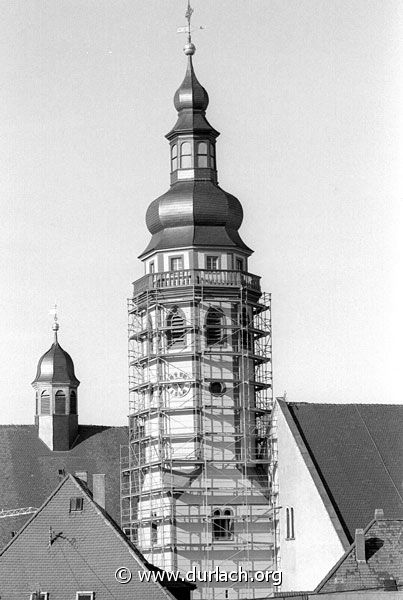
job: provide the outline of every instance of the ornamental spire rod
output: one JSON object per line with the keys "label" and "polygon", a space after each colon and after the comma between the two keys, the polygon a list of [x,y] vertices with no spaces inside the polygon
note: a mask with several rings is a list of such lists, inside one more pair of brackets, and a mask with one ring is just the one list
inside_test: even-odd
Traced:
{"label": "ornamental spire rod", "polygon": [[187,33],[188,37],[188,43],[191,43],[191,21],[192,15],[194,11],[190,4],[190,0],[188,0],[187,10],[185,14],[185,18],[187,19],[188,23]]}
{"label": "ornamental spire rod", "polygon": [[57,343],[58,342],[57,333],[59,329],[58,317],[57,310],[57,304],[54,304],[53,308],[50,310],[49,314],[53,315],[54,319],[54,320],[52,327],[53,332],[54,330],[55,339],[55,343]]}
{"label": "ornamental spire rod", "polygon": [[[194,10],[190,3],[190,0],[188,0],[186,14],[185,12],[185,17],[188,22],[188,25],[184,27],[180,27],[177,29],[177,33],[187,33],[187,43],[184,48],[185,54],[189,55],[193,55],[196,49],[192,42],[192,38],[191,34],[195,30],[191,28],[191,21]],[[199,26],[198,29],[206,29],[202,26]]]}

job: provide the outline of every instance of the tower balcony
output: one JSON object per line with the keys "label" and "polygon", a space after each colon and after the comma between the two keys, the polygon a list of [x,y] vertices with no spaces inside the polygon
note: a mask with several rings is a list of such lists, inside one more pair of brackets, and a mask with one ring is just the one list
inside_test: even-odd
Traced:
{"label": "tower balcony", "polygon": [[133,295],[136,296],[146,291],[153,290],[194,286],[245,288],[260,293],[260,277],[256,275],[236,270],[214,270],[192,269],[182,269],[184,270],[162,272],[147,274],[133,283]]}

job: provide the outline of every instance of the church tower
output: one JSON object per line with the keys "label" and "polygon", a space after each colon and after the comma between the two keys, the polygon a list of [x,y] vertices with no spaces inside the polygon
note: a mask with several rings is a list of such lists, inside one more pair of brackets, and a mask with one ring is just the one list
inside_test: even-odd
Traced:
{"label": "church tower", "polygon": [[77,389],[80,383],[74,372],[74,365],[70,356],[60,345],[58,341],[59,324],[56,315],[53,325],[54,341],[51,347],[39,360],[36,376],[32,384],[36,392],[35,424],[37,425],[39,438],[53,451],[63,451],[70,450],[77,436],[78,430]]}
{"label": "church tower", "polygon": [[121,495],[122,527],[150,562],[169,571],[214,571],[217,567],[224,572],[243,570],[247,575],[239,581],[196,581],[195,598],[212,599],[265,597],[270,591],[270,582],[253,581],[254,573],[272,569],[275,560],[272,494],[270,480],[267,435],[272,406],[270,313],[270,297],[260,290],[260,277],[249,273],[248,260],[252,252],[238,234],[244,214],[239,200],[217,185],[216,140],[219,134],[207,121],[208,94],[196,78],[193,63],[195,47],[190,40],[190,6],[188,10],[189,34],[184,50],[187,60],[186,76],[173,98],[178,117],[175,125],[166,136],[170,146],[170,189],[152,202],[147,211],[146,222],[152,237],[141,257],[146,274],[133,284],[133,294],[128,303],[130,384],[129,445],[122,455]]}

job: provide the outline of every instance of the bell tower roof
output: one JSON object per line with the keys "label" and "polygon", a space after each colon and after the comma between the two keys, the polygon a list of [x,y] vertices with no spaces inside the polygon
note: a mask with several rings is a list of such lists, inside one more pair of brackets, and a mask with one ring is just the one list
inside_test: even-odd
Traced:
{"label": "bell tower roof", "polygon": [[185,76],[174,96],[174,105],[179,115],[174,126],[166,136],[170,143],[171,165],[171,185],[169,190],[151,203],[147,211],[146,220],[147,226],[152,236],[150,243],[140,257],[146,257],[149,253],[161,250],[193,246],[206,247],[217,246],[233,248],[250,255],[253,251],[245,245],[238,232],[243,219],[243,210],[239,200],[219,187],[217,179],[216,150],[216,139],[220,134],[207,121],[206,112],[209,102],[208,93],[198,80],[193,67],[193,59],[196,49],[191,39],[190,19],[193,11],[189,4],[186,16],[188,22],[187,33],[189,37],[183,51],[187,57],[187,66]]}
{"label": "bell tower roof", "polygon": [[36,376],[32,384],[41,383],[53,383],[71,385],[77,387],[80,383],[75,374],[73,361],[71,357],[60,345],[58,341],[58,335],[59,325],[56,314],[52,328],[54,335],[54,342],[50,348],[39,360],[37,370]]}

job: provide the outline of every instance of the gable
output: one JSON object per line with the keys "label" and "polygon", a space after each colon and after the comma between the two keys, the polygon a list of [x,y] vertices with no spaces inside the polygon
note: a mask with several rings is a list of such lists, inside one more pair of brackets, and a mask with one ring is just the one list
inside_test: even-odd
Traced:
{"label": "gable", "polygon": [[403,518],[403,501],[401,493],[401,475],[403,468],[403,406],[395,405],[336,404],[317,404],[291,403],[286,406],[300,434],[347,536],[351,542],[356,528],[362,528],[371,520],[376,508],[382,508],[390,518]]}
{"label": "gable", "polygon": [[[93,502],[90,497],[70,475],[61,484],[41,509],[30,520],[25,527],[0,554],[0,596],[11,600],[26,598],[40,587],[41,591],[48,592],[50,599],[67,600],[74,598],[77,591],[93,591],[97,600],[114,598],[128,600],[134,598],[145,598],[149,600],[172,600],[172,596],[156,582],[140,582],[139,571],[149,571],[139,553],[134,550],[118,529]],[[129,569],[133,577],[125,586],[118,582],[115,573],[122,567]],[[78,497],[83,499],[82,510],[71,510],[71,500]],[[19,577],[9,577],[10,573],[17,573]]]}

